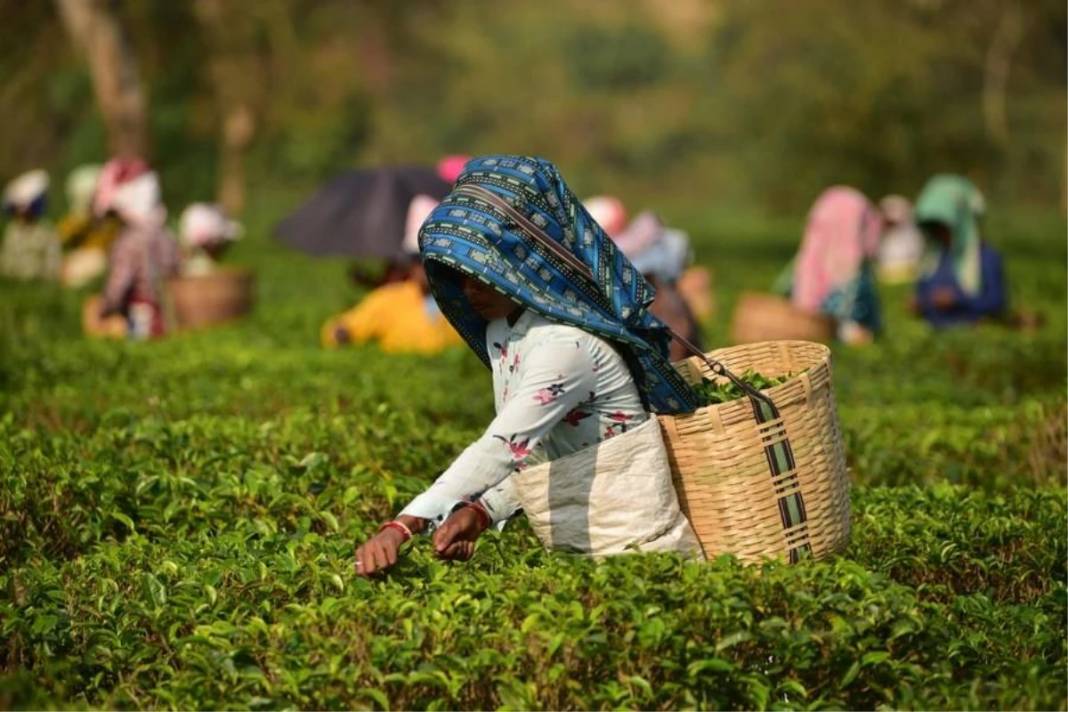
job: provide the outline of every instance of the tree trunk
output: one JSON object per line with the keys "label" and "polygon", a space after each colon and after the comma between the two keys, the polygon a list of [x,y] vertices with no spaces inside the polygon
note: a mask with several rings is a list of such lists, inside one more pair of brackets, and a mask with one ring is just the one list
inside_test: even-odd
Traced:
{"label": "tree trunk", "polygon": [[105,122],[111,151],[114,155],[145,157],[148,148],[147,133],[146,104],[136,61],[125,33],[108,0],[56,0],[62,22],[71,38],[84,54],[88,64],[96,98]]}
{"label": "tree trunk", "polygon": [[216,106],[219,130],[219,156],[217,200],[230,215],[241,214],[246,200],[245,156],[257,130],[259,108],[263,98],[264,77],[255,42],[256,19],[250,5],[227,3],[220,0],[197,0],[194,5],[195,14],[204,32],[211,54],[207,64]]}
{"label": "tree trunk", "polygon": [[983,93],[983,112],[987,133],[997,146],[1003,148],[1009,143],[1009,131],[1007,113],[1007,93],[1009,73],[1013,56],[1019,45],[1023,35],[1024,21],[1020,7],[1017,2],[1009,2],[1004,8],[993,38],[986,54]]}

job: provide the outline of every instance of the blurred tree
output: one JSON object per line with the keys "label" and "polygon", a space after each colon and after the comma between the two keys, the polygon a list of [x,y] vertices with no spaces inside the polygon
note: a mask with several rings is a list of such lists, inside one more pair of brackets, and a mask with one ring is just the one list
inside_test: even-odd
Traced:
{"label": "blurred tree", "polygon": [[195,0],[194,11],[206,37],[211,55],[206,63],[216,104],[220,152],[218,178],[217,201],[231,214],[241,214],[245,205],[245,155],[255,135],[262,113],[265,83],[261,57],[258,51],[258,24],[253,13],[265,5],[252,6],[219,0]]}
{"label": "blurred tree", "polygon": [[983,97],[983,108],[987,131],[991,139],[1005,149],[1009,143],[1009,130],[1006,105],[1009,74],[1014,55],[1023,36],[1024,26],[1024,18],[1019,3],[1010,1],[1004,4],[994,32],[986,52],[985,63]]}
{"label": "blurred tree", "polygon": [[119,155],[146,156],[148,147],[146,105],[136,58],[132,51],[120,19],[113,11],[113,4],[107,0],[56,0],[64,24],[72,39],[85,55],[93,81],[94,91],[106,124],[111,153]]}
{"label": "blurred tree", "polygon": [[662,36],[654,30],[640,25],[629,25],[616,29],[580,25],[571,30],[571,35],[568,39],[564,56],[579,88],[592,89],[628,90],[662,81],[670,54]]}
{"label": "blurred tree", "polygon": [[[775,0],[727,1],[724,21],[715,32],[710,62],[720,70],[719,109],[729,118],[724,129],[742,149],[737,155],[750,165],[753,187],[777,205],[801,207],[828,183],[851,182],[875,197],[885,192],[914,192],[933,171],[952,171],[971,175],[985,190],[1052,199],[1051,185],[1062,173],[1065,74],[1063,60],[1051,62],[1050,49],[1063,51],[1065,27],[1063,2],[1040,0],[1026,4],[993,0],[870,0],[861,4],[846,0],[810,0],[802,4]],[[1036,46],[1025,52],[1029,36]],[[1045,186],[1033,179],[1044,175]]]}
{"label": "blurred tree", "polygon": [[101,160],[119,122],[105,110],[89,110],[98,75],[64,41],[60,10],[104,11],[123,46],[140,85],[141,101],[152,106],[143,124],[170,203],[216,196],[235,209],[250,194],[294,195],[336,170],[360,163],[432,161],[445,152],[531,152],[557,160],[580,191],[615,191],[635,205],[750,202],[792,212],[801,210],[829,183],[850,182],[875,196],[885,191],[914,192],[932,171],[952,170],[972,175],[995,201],[1009,197],[1053,205],[1065,192],[1066,9],[1063,0],[678,0],[443,2],[439,0],[191,0],[55,0],[52,4],[0,0],[6,30],[0,48],[0,112],[11,140],[0,144],[0,173],[9,174],[36,164],[62,171],[80,161]]}

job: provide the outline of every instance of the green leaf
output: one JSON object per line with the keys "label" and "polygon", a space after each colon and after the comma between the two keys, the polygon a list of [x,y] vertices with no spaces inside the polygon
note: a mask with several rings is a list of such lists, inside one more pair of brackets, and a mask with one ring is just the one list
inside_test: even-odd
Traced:
{"label": "green leaf", "polygon": [[339,592],[343,592],[345,588],[344,583],[340,576],[335,573],[331,573],[328,578],[333,585]]}
{"label": "green leaf", "polygon": [[338,521],[330,511],[324,510],[319,513],[324,522],[327,524],[331,531],[338,532],[340,529]]}
{"label": "green leaf", "polygon": [[718,640],[715,646],[715,651],[718,653],[728,649],[740,643],[748,641],[752,639],[752,635],[747,631],[736,631]]}
{"label": "green leaf", "polygon": [[385,710],[390,709],[389,699],[383,691],[373,688],[361,687],[356,695],[367,698],[377,705],[378,709]]}
{"label": "green leaf", "polygon": [[849,686],[857,677],[860,671],[861,667],[860,661],[854,661],[839,682],[839,687],[845,688]]}
{"label": "green leaf", "polygon": [[687,675],[691,678],[696,678],[707,672],[718,673],[723,673],[730,672],[734,669],[734,665],[729,661],[719,658],[707,658],[691,663],[687,668]]}
{"label": "green leaf", "polygon": [[890,658],[890,653],[886,651],[872,651],[863,655],[861,659],[861,665],[864,666],[875,665],[884,661]]}
{"label": "green leaf", "polygon": [[111,513],[111,517],[122,524],[132,533],[136,532],[136,528],[132,519],[124,513],[115,511]]}

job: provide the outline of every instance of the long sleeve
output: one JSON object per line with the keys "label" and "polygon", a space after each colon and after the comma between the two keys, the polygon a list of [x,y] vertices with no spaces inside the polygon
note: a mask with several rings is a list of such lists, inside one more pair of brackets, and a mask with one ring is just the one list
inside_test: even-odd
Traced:
{"label": "long sleeve", "polygon": [[[593,362],[587,350],[572,339],[551,339],[537,345],[525,354],[521,380],[514,383],[513,390],[484,434],[467,448],[425,492],[414,499],[401,513],[440,523],[459,502],[476,498],[505,481],[511,473],[522,470],[534,450],[551,430],[573,409],[588,398],[595,389],[596,375]],[[495,491],[494,519],[500,521],[516,510],[514,493],[508,486]]]}
{"label": "long sleeve", "polygon": [[348,333],[349,339],[356,343],[364,343],[377,337],[382,328],[384,321],[389,318],[390,305],[389,298],[392,292],[388,291],[376,290],[368,295],[360,304],[341,315],[337,325],[343,327]]}
{"label": "long sleeve", "polygon": [[966,297],[962,295],[962,307],[976,318],[998,314],[1004,310],[1006,306],[1003,269],[1001,257],[997,252],[990,248],[984,246],[982,250],[981,277],[981,288],[979,293],[973,297]]}
{"label": "long sleeve", "polygon": [[504,480],[485,491],[480,499],[492,521],[499,528],[522,507],[516,487],[515,479],[507,476]]}
{"label": "long sleeve", "polygon": [[4,233],[3,242],[0,246],[0,273],[7,277],[18,277],[17,260],[17,225],[12,221],[7,224]]}
{"label": "long sleeve", "polygon": [[44,251],[42,271],[42,276],[50,280],[58,280],[60,276],[62,265],[62,252],[60,240],[56,232],[49,227],[42,229],[44,244]]}
{"label": "long sleeve", "polygon": [[139,265],[142,258],[136,241],[127,235],[123,235],[114,244],[110,258],[109,272],[103,293],[102,304],[102,311],[103,315],[118,313],[124,308],[126,299],[137,278]]}
{"label": "long sleeve", "polygon": [[[944,253],[934,273],[919,280],[916,287],[916,294],[921,313],[925,319],[935,327],[941,327],[964,323],[970,323],[987,316],[993,316],[1005,309],[1006,297],[1002,261],[997,252],[984,246],[981,258],[981,287],[978,295],[970,296],[964,293],[954,275],[951,259]],[[957,304],[947,310],[940,310],[933,304],[933,293],[940,288],[952,289]]]}
{"label": "long sleeve", "polygon": [[388,304],[388,300],[383,299],[382,289],[380,288],[369,293],[359,304],[345,312],[328,320],[324,325],[321,332],[321,339],[324,346],[329,347],[338,347],[337,331],[339,327],[345,330],[349,341],[357,343],[365,342],[375,337]]}

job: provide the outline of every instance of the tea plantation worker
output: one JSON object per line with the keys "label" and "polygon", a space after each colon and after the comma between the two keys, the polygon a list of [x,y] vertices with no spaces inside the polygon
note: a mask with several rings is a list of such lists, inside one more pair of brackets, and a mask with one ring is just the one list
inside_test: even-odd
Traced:
{"label": "tea plantation worker", "polygon": [[628,224],[628,215],[625,205],[618,197],[609,195],[597,195],[584,200],[584,206],[592,219],[596,221],[610,238],[615,239],[625,230]]}
{"label": "tea plantation worker", "polygon": [[881,219],[878,211],[862,193],[852,187],[836,186],[825,190],[817,199],[809,213],[800,249],[792,265],[777,285],[777,290],[788,294],[794,306],[803,312],[827,314],[836,321],[838,339],[851,344],[870,342],[881,329],[880,308],[872,263],[876,254],[881,227]]}
{"label": "tea plantation worker", "polygon": [[880,281],[890,284],[910,283],[915,281],[924,251],[924,238],[914,220],[912,204],[907,198],[899,195],[890,195],[883,198],[879,204],[884,223],[884,231],[878,248],[878,274]]}
{"label": "tea plantation worker", "polygon": [[68,176],[66,183],[68,211],[57,226],[65,253],[60,279],[65,286],[76,288],[82,287],[106,272],[108,252],[122,227],[116,218],[96,216],[93,211],[93,201],[102,168],[94,163],[76,167]]}
{"label": "tea plantation worker", "polygon": [[1000,316],[1006,308],[1006,292],[1001,255],[981,237],[980,223],[984,210],[984,200],[977,188],[965,178],[954,175],[936,175],[929,180],[917,200],[916,219],[928,242],[928,249],[916,287],[914,307],[924,319],[936,327],[973,323],[983,318]]}
{"label": "tea plantation worker", "polygon": [[415,534],[432,530],[435,553],[445,559],[469,559],[478,536],[490,526],[500,526],[522,509],[546,546],[593,555],[670,550],[700,556],[700,547],[677,502],[655,412],[688,412],[697,406],[696,396],[667,361],[668,332],[648,311],[652,290],[570,191],[553,165],[539,158],[490,155],[470,161],[455,188],[422,226],[420,244],[430,288],[446,316],[491,372],[497,414],[482,436],[469,445],[437,480],[356,551],[357,572],[366,576],[395,564],[401,545]]}
{"label": "tea plantation worker", "polygon": [[94,222],[93,208],[93,199],[102,168],[96,164],[87,164],[76,167],[68,174],[65,186],[67,197],[67,212],[61,220],[58,227],[64,249],[72,249],[82,246],[86,241]]}
{"label": "tea plantation worker", "polygon": [[435,167],[437,173],[443,180],[450,184],[454,184],[470,157],[468,154],[450,154],[441,157]]}
{"label": "tea plantation worker", "polygon": [[403,353],[434,354],[462,342],[460,337],[449,323],[430,294],[430,289],[418,251],[418,231],[423,221],[437,205],[437,201],[427,196],[416,196],[409,207],[403,247],[406,255],[391,263],[386,282],[373,290],[355,307],[327,321],[320,332],[324,347],[333,348],[351,343],[377,342],[382,350],[388,353]]}
{"label": "tea plantation worker", "polygon": [[[688,236],[683,232],[665,227],[653,213],[648,211],[641,213],[629,222],[626,208],[619,198],[607,194],[587,198],[584,205],[590,215],[616,243],[656,289],[657,294],[652,307],[652,313],[692,342],[699,345],[698,319],[710,317],[714,306],[711,294],[711,276],[706,268],[698,266],[687,267],[691,254]],[[679,342],[671,342],[671,358],[677,360],[687,355]]]}
{"label": "tea plantation worker", "polygon": [[3,211],[10,219],[5,229],[0,254],[0,274],[7,277],[24,280],[44,279],[53,280],[58,278],[61,264],[61,248],[58,236],[49,223],[43,219],[50,176],[43,170],[33,170],[16,177],[6,187],[3,194]]}
{"label": "tea plantation worker", "polygon": [[161,337],[166,330],[163,300],[165,280],[178,274],[180,258],[177,243],[165,225],[166,211],[160,200],[160,189],[157,175],[142,164],[131,162],[120,164],[113,162],[104,168],[96,201],[98,214],[113,214],[121,221],[122,230],[112,249],[109,260],[109,272],[102,296],[101,317],[120,314],[127,320],[129,339],[140,340]]}
{"label": "tea plantation worker", "polygon": [[179,221],[179,238],[185,254],[182,261],[182,271],[184,275],[193,276],[211,274],[217,267],[217,261],[243,233],[242,225],[228,217],[220,205],[206,203],[192,203],[184,210]]}
{"label": "tea plantation worker", "polygon": [[[656,291],[651,310],[652,314],[693,344],[700,346],[700,330],[696,319],[689,305],[677,285],[691,257],[689,238],[681,231],[668,229],[653,212],[645,211],[636,216],[623,231],[613,238],[618,246]],[[672,341],[669,356],[674,361],[686,358],[689,353],[680,341]]]}

